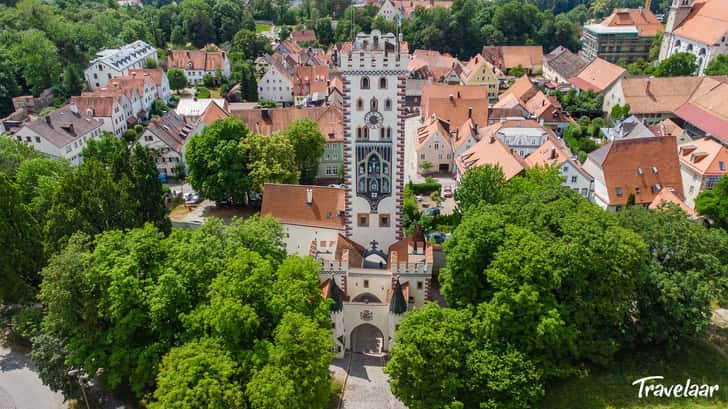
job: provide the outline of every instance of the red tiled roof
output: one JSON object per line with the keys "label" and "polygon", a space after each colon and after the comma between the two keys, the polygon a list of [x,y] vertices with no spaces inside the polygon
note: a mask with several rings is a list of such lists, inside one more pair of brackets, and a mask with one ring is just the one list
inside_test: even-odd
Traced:
{"label": "red tiled roof", "polygon": [[656,17],[649,9],[640,8],[638,9],[615,9],[612,14],[601,23],[604,26],[612,27],[633,26],[638,30],[640,36],[653,37],[659,32],[663,32],[663,27]]}
{"label": "red tiled roof", "polygon": [[472,107],[472,117],[476,123],[482,126],[487,124],[488,107],[487,86],[471,86],[436,84],[430,84],[424,86],[422,90],[421,105],[422,118],[428,118],[434,114],[439,118],[446,121],[455,126],[463,123],[469,118],[468,110]]}
{"label": "red tiled roof", "polygon": [[698,0],[693,3],[692,11],[684,21],[673,31],[674,35],[690,39],[704,44],[711,45],[718,43],[728,30],[728,3],[724,0]]}
{"label": "red tiled roof", "polygon": [[338,108],[334,106],[325,106],[321,107],[289,108],[231,110],[231,114],[245,123],[253,132],[269,136],[274,132],[281,131],[285,131],[291,123],[297,120],[306,118],[311,119],[318,123],[319,130],[327,141],[343,141],[344,137],[343,112]]}
{"label": "red tiled roof", "polygon": [[[201,70],[208,71],[223,70],[225,66],[224,62],[226,57],[226,53],[213,45],[210,45],[205,48],[198,50],[171,50],[168,55],[167,64],[167,68],[176,68],[184,70]],[[208,51],[208,49],[214,49],[217,51]]]}
{"label": "red tiled roof", "polygon": [[520,66],[529,70],[533,70],[542,66],[543,58],[543,46],[484,46],[481,53],[483,57],[496,67],[501,70],[513,68]]}
{"label": "red tiled roof", "polygon": [[626,71],[624,68],[597,57],[591,62],[575,77],[570,78],[569,82],[581,90],[589,90],[595,92],[602,92],[608,88],[622,77]]}
{"label": "red tiled roof", "polygon": [[[320,186],[273,184],[265,183],[264,188],[261,215],[270,215],[286,224],[344,230],[344,220],[343,216],[345,196],[345,190],[340,188],[324,187]],[[312,204],[307,204],[307,189],[312,190]]]}
{"label": "red tiled roof", "polygon": [[296,42],[306,42],[304,41],[312,42],[316,41],[316,35],[314,30],[306,29],[301,30],[296,30],[291,33],[291,39]]}

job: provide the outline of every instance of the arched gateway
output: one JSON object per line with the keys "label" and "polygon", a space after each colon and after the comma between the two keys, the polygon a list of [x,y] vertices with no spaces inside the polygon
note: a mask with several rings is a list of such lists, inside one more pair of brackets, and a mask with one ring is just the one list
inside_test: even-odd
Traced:
{"label": "arched gateway", "polygon": [[382,353],[384,342],[383,332],[375,326],[371,324],[364,323],[356,327],[351,334],[351,351],[357,353],[374,354],[378,354]]}

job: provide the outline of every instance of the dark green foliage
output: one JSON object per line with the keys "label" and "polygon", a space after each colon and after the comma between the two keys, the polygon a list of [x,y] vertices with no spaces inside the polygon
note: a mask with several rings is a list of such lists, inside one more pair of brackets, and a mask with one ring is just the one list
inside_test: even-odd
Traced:
{"label": "dark green foliage", "polygon": [[297,167],[300,173],[300,180],[302,184],[312,184],[318,174],[319,160],[324,151],[325,140],[322,134],[320,133],[318,124],[314,121],[309,119],[302,119],[294,122],[289,126],[285,133],[293,148],[295,153],[295,159]]}
{"label": "dark green foliage", "polygon": [[595,93],[591,91],[583,91],[578,93],[574,90],[570,90],[566,93],[556,90],[550,94],[556,96],[561,104],[564,110],[571,113],[575,117],[587,114],[592,114],[597,113],[601,114],[603,102],[603,95]]}
{"label": "dark green foliage", "polygon": [[40,154],[31,147],[14,139],[4,137],[0,137],[0,172],[4,173],[12,178],[14,178],[17,171],[23,161],[34,158],[40,157]]}
{"label": "dark green foliage", "polygon": [[167,71],[167,75],[170,87],[178,92],[182,89],[186,87],[188,83],[187,79],[182,70],[176,68],[172,68]]}
{"label": "dark green foliage", "polygon": [[707,217],[713,222],[724,229],[728,229],[728,177],[724,176],[720,180],[712,189],[701,192],[698,196],[695,202],[695,206],[698,213]]}
{"label": "dark green foliage", "polygon": [[438,182],[433,179],[428,177],[424,182],[418,183],[414,183],[410,182],[408,185],[412,193],[416,195],[426,195],[430,194],[434,192],[439,192],[442,187]]}
{"label": "dark green foliage", "polygon": [[713,60],[709,62],[705,70],[705,75],[728,75],[728,54],[721,54],[716,56]]}

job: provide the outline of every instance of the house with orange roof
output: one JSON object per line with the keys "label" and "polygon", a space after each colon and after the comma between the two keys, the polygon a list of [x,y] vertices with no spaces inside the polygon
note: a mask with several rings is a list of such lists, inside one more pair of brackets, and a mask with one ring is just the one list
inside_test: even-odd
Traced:
{"label": "house with orange roof", "polygon": [[385,0],[381,2],[381,4],[376,16],[382,16],[388,21],[395,22],[401,19],[408,19],[417,7],[421,8],[428,9],[436,7],[450,8],[453,3],[452,1],[440,0]]}
{"label": "house with orange roof", "polygon": [[173,110],[169,110],[163,116],[154,118],[149,123],[142,134],[138,138],[136,143],[148,148],[155,153],[156,163],[157,168],[160,174],[164,175],[173,176],[177,175],[180,167],[184,168],[184,155],[186,144],[194,133],[197,125],[196,121],[187,118],[177,113]]}
{"label": "house with orange roof", "polygon": [[104,90],[98,89],[92,92],[84,92],[79,96],[72,96],[70,102],[78,107],[78,109],[103,122],[102,130],[109,132],[119,137],[123,136],[130,125],[136,122],[132,112],[132,104],[123,92],[105,89]]}
{"label": "house with orange roof", "polygon": [[460,61],[447,53],[442,53],[432,50],[428,50],[416,49],[409,60],[407,68],[410,74],[415,79],[428,79],[437,82],[444,81],[448,73],[456,66],[461,65]]}
{"label": "house with orange roof", "polygon": [[546,95],[533,84],[527,74],[519,78],[505,91],[500,96],[498,102],[492,107],[496,109],[508,109],[512,110],[517,109],[522,111],[521,117],[533,119],[552,129],[556,129],[560,130],[568,126],[571,120],[569,115],[561,110],[561,105],[556,97]]}
{"label": "house with orange roof", "polygon": [[486,60],[500,71],[505,72],[511,69],[520,67],[526,70],[526,72],[534,75],[541,74],[543,66],[543,47],[539,45],[527,46],[484,46],[481,53]]}
{"label": "house with orange roof", "polygon": [[[417,153],[418,169],[422,174],[437,172],[444,173],[448,173],[452,172],[453,160],[453,155],[452,142],[450,134],[450,124],[444,121],[439,119],[434,114],[433,117],[426,121],[424,125],[418,128],[415,142],[415,148]],[[421,165],[425,163],[430,163],[431,169],[423,169]]]}
{"label": "house with orange roof", "polygon": [[259,100],[269,100],[283,106],[288,106],[293,104],[294,100],[294,77],[284,65],[273,57],[270,62],[270,67],[266,73],[262,76],[258,82],[258,92]]}
{"label": "house with orange roof", "polygon": [[456,179],[458,183],[469,169],[487,164],[500,166],[507,181],[516,176],[521,175],[527,167],[526,162],[513,154],[510,148],[503,143],[497,136],[491,133],[482,137],[478,143],[460,155],[456,157],[455,163],[456,169]]}
{"label": "house with orange roof", "polygon": [[557,139],[551,130],[546,128],[534,120],[530,119],[517,119],[507,119],[482,129],[482,137],[487,137],[493,135],[503,142],[511,151],[515,155],[521,158],[525,158],[535,151],[550,138]]}
{"label": "house with orange roof", "polygon": [[728,53],[728,3],[724,0],[672,0],[665,28],[658,61],[663,61],[676,53],[687,52],[695,55],[698,66],[697,74],[702,76],[708,64],[719,55]]}
{"label": "house with orange roof", "polygon": [[665,206],[672,205],[677,206],[689,216],[695,216],[695,210],[687,205],[685,201],[678,195],[675,189],[670,188],[668,189],[663,189],[653,200],[648,207],[651,210],[661,211]]}
{"label": "house with orange roof", "polygon": [[478,54],[471,58],[463,67],[460,76],[461,84],[467,86],[483,86],[487,87],[487,95],[489,100],[493,101],[497,100],[499,88],[500,78],[504,75],[490,63],[484,59],[482,55]]}
{"label": "house with orange roof", "polygon": [[713,139],[706,137],[681,144],[678,148],[682,178],[685,191],[685,202],[691,208],[695,208],[695,200],[701,191],[712,189],[722,177],[728,174],[728,148]]}
{"label": "house with orange roof", "polygon": [[549,137],[545,142],[527,157],[524,159],[528,169],[538,166],[545,167],[552,167],[556,168],[563,179],[562,185],[571,189],[586,199],[591,200],[594,178],[585,170],[562,140],[557,138]]}
{"label": "house with orange roof", "polygon": [[151,111],[153,101],[155,97],[154,92],[155,87],[152,81],[148,77],[126,76],[121,76],[110,80],[107,84],[110,89],[120,91],[124,93],[130,101],[132,108],[132,112],[141,119],[146,119]]}
{"label": "house with orange roof", "polygon": [[315,31],[310,29],[302,29],[300,30],[295,30],[291,32],[291,40],[300,45],[305,44],[309,44],[313,43],[317,40]]}
{"label": "house with orange roof", "polygon": [[433,115],[448,122],[453,126],[458,126],[470,118],[481,126],[486,126],[488,118],[488,86],[473,86],[438,84],[431,84],[423,86],[420,109],[422,123]]}
{"label": "house with orange roof", "polygon": [[581,55],[573,52],[562,46],[560,46],[544,56],[543,65],[543,77],[558,84],[568,84],[568,79],[575,76],[584,69],[589,62]]}
{"label": "house with orange roof", "polygon": [[724,145],[728,146],[728,76],[718,79],[707,77],[702,81],[702,85],[687,102],[676,110],[675,114],[685,125],[687,132],[694,137],[709,135]]}
{"label": "house with orange roof", "polygon": [[153,85],[152,93],[154,98],[160,99],[166,103],[171,100],[171,91],[168,79],[165,73],[160,69],[130,69],[127,76],[136,77],[142,77],[146,81],[150,81]]}
{"label": "house with orange roof", "polygon": [[321,105],[325,102],[328,95],[329,81],[329,69],[327,65],[311,66],[297,65],[293,81],[294,106],[315,105]]}
{"label": "house with orange roof", "polygon": [[649,51],[656,36],[663,31],[663,27],[654,14],[648,9],[641,7],[637,9],[615,9],[609,17],[597,24],[587,24],[583,27],[581,40],[582,48],[582,53],[589,61],[599,57],[611,63],[616,63],[621,60],[630,63],[634,62],[639,59],[649,60]]}
{"label": "house with orange roof", "polygon": [[569,83],[573,86],[582,91],[591,91],[597,93],[606,93],[626,75],[626,70],[619,66],[598,57],[594,59],[580,72],[576,76],[569,78]]}
{"label": "house with orange roof", "polygon": [[610,141],[588,155],[583,167],[594,179],[593,199],[600,207],[615,211],[633,201],[637,205],[649,206],[663,189],[673,189],[677,197],[684,198],[683,186],[676,138],[669,136],[617,139]]}
{"label": "house with orange roof", "polygon": [[229,78],[231,74],[230,63],[226,52],[213,44],[209,44],[205,48],[198,50],[170,50],[168,56],[166,64],[168,69],[175,68],[182,70],[190,85],[198,84],[203,82],[203,78],[207,75],[214,77],[220,73],[224,78]]}

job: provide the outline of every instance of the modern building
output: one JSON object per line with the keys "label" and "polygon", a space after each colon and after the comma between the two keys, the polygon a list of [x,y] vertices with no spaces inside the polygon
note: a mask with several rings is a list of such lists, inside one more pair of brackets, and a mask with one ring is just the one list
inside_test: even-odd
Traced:
{"label": "modern building", "polygon": [[222,50],[213,44],[199,50],[170,50],[168,56],[166,64],[168,69],[175,68],[182,70],[190,85],[201,84],[204,77],[208,75],[214,77],[219,74],[225,78],[229,78],[231,74],[230,63],[226,52]]}
{"label": "modern building", "polygon": [[63,158],[76,165],[81,162],[81,151],[90,139],[100,139],[103,123],[72,103],[25,124],[13,135],[17,140],[31,146],[37,151],[50,157]]}
{"label": "modern building", "polygon": [[615,9],[612,14],[599,24],[588,24],[583,27],[581,41],[583,54],[589,61],[598,57],[613,63],[621,61],[632,63],[639,59],[649,61],[649,52],[656,36],[663,31],[662,25],[650,10],[641,7],[637,9]]}
{"label": "modern building", "polygon": [[339,357],[347,350],[379,354],[390,350],[400,320],[406,311],[431,299],[433,254],[432,247],[405,238],[403,232],[404,144],[404,122],[399,109],[404,105],[404,91],[409,57],[406,45],[395,36],[375,30],[368,34],[359,33],[353,42],[345,46],[337,65],[344,78],[345,113],[344,158],[344,188],[325,188],[291,185],[265,185],[261,214],[279,218],[287,231],[285,239],[289,252],[312,256],[322,265],[321,282],[322,296],[334,300],[330,310],[334,348]]}
{"label": "modern building", "polygon": [[724,0],[672,0],[660,51],[659,60],[661,61],[679,52],[686,52],[694,54],[698,65],[697,74],[702,75],[709,62],[719,55],[728,53],[728,3]]}
{"label": "modern building", "polygon": [[96,58],[90,61],[89,66],[84,72],[86,81],[90,89],[102,87],[106,87],[109,80],[116,77],[128,74],[130,69],[140,69],[145,68],[145,64],[147,60],[151,60],[156,64],[158,62],[156,49],[142,40],[139,40],[116,49],[107,49],[100,51],[96,54]]}
{"label": "modern building", "polygon": [[685,192],[685,203],[691,208],[695,208],[695,200],[702,191],[712,189],[722,177],[728,174],[728,148],[708,137],[688,142],[679,146],[680,169]]}

